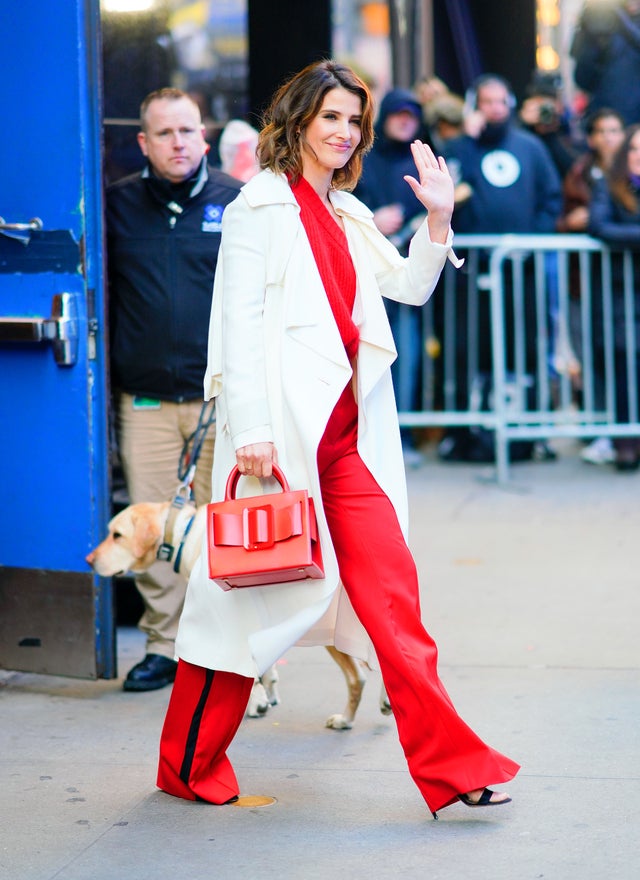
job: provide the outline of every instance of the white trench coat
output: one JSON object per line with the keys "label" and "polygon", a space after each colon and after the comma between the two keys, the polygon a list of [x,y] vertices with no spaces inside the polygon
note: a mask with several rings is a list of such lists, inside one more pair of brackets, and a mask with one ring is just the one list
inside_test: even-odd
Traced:
{"label": "white trench coat", "polygon": [[[261,674],[292,645],[335,645],[338,649],[376,665],[374,652],[339,580],[338,568],[322,506],[316,455],[326,424],[352,372],[299,215],[299,208],[285,177],[264,170],[250,181],[224,213],[221,246],[214,286],[204,397],[216,397],[217,428],[213,473],[213,500],[220,500],[238,448],[253,442],[274,441],[281,466],[292,489],[307,488],[315,503],[326,578],[225,592],[208,578],[206,539],[191,576],[176,643],[176,656],[199,666],[235,672],[248,677]],[[360,331],[356,383],[359,412],[358,453],[393,504],[406,537],[407,531],[407,502],[405,476],[390,368],[396,353],[381,295],[404,303],[423,304],[431,294],[447,258],[459,265],[451,249],[452,233],[446,245],[431,243],[425,222],[414,235],[408,258],[403,258],[373,224],[371,212],[351,194],[334,190],[329,197],[342,218],[358,281],[353,316]],[[265,487],[254,478],[240,480],[244,494],[257,494]]]}

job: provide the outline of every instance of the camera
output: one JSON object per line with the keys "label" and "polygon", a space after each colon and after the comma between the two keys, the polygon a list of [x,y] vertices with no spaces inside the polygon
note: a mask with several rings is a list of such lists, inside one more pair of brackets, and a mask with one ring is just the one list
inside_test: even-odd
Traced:
{"label": "camera", "polygon": [[553,103],[549,102],[545,102],[540,105],[539,110],[538,123],[544,125],[548,125],[552,124],[556,121],[557,117],[556,109]]}

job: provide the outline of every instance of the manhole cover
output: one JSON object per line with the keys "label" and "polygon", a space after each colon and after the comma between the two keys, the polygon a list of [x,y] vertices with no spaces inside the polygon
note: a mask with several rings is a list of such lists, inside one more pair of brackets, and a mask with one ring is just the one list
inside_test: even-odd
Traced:
{"label": "manhole cover", "polygon": [[231,805],[235,807],[262,807],[271,805],[276,803],[276,798],[268,796],[259,796],[255,795],[253,796],[241,796],[235,801]]}

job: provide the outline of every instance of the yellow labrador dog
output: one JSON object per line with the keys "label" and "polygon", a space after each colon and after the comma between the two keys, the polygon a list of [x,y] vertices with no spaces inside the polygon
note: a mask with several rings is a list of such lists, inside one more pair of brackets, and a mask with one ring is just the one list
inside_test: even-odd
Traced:
{"label": "yellow labrador dog", "polygon": [[[85,559],[98,575],[109,577],[128,572],[139,573],[144,571],[158,558],[172,563],[175,569],[187,579],[200,551],[206,523],[206,504],[197,508],[187,503],[177,505],[168,501],[159,503],[140,503],[130,505],[113,517],[108,526],[108,536]],[[327,650],[343,672],[346,681],[348,698],[344,712],[330,715],[325,726],[334,729],[351,729],[357,711],[366,679],[364,664],[328,645]],[[247,711],[250,718],[264,715],[269,707],[279,703],[278,676],[275,666],[270,668],[254,685]],[[380,698],[380,711],[386,715],[392,711],[383,687]]]}

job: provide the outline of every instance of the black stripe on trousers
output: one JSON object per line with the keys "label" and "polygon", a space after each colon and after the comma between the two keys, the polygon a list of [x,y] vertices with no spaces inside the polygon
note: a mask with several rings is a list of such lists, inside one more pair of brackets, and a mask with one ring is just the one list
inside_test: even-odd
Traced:
{"label": "black stripe on trousers", "polygon": [[205,669],[205,682],[199,700],[192,718],[186,743],[184,756],[179,775],[181,780],[188,786],[201,724],[205,708],[213,682],[215,674],[215,670]]}

